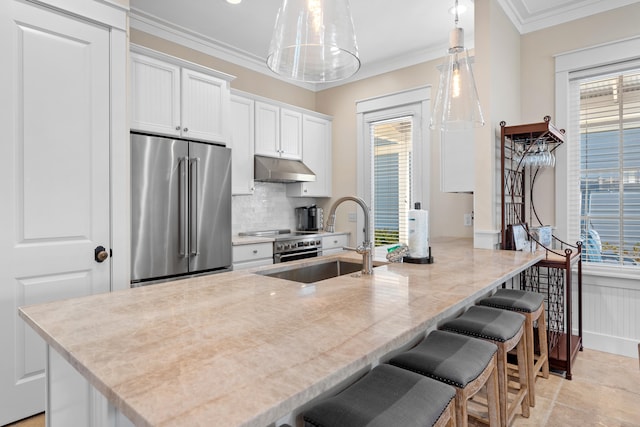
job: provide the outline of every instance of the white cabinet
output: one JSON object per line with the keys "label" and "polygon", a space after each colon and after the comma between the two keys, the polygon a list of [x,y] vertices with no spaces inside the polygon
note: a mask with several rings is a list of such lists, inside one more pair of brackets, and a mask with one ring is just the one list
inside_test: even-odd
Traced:
{"label": "white cabinet", "polygon": [[344,251],[343,247],[348,246],[349,238],[349,234],[336,234],[338,235],[333,235],[322,237],[323,256],[326,255],[330,255],[340,253]]}
{"label": "white cabinet", "polygon": [[273,245],[270,241],[269,243],[258,243],[242,245],[234,245],[232,249],[233,255],[233,270],[237,270],[251,268],[266,265],[271,265],[273,262]]}
{"label": "white cabinet", "polygon": [[441,190],[444,192],[474,192],[475,169],[474,130],[469,130],[450,132],[441,132]]}
{"label": "white cabinet", "polygon": [[131,53],[131,129],[176,136],[180,136],[180,67],[155,59]]}
{"label": "white cabinet", "polygon": [[183,68],[181,72],[182,78],[181,130],[182,136],[187,138],[220,142],[228,142],[228,136],[226,127],[228,120],[230,89],[227,81],[193,70]]}
{"label": "white cabinet", "polygon": [[286,109],[266,102],[255,101],[255,154],[273,157],[280,157],[298,160],[302,158],[302,113],[295,111]]}
{"label": "white cabinet", "polygon": [[254,190],[254,163],[253,159],[254,153],[254,100],[233,94],[231,97],[231,118],[230,141],[229,145],[232,150],[232,195],[253,194]]}
{"label": "white cabinet", "polygon": [[131,53],[131,128],[135,130],[199,140],[218,142],[228,142],[228,133],[226,127],[228,122],[230,90],[228,81],[221,78],[155,58],[135,53]]}
{"label": "white cabinet", "polygon": [[304,114],[302,119],[303,123],[303,132],[302,137],[303,143],[302,154],[302,160],[316,175],[316,182],[304,182],[287,184],[287,195],[291,197],[330,197],[332,192],[332,180],[331,135],[332,137],[331,121],[325,118]]}
{"label": "white cabinet", "polygon": [[303,134],[302,113],[282,108],[280,110],[280,156],[286,158],[299,159],[302,157],[303,149]]}

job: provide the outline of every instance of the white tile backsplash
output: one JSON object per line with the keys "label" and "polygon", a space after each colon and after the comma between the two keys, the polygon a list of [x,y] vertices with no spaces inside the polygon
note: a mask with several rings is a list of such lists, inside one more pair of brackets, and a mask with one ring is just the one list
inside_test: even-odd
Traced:
{"label": "white tile backsplash", "polygon": [[278,229],[288,229],[295,230],[296,219],[295,218],[295,207],[314,205],[316,202],[315,198],[294,198],[286,196],[286,184],[278,183],[255,182],[254,195],[238,195],[232,197],[232,233],[236,234],[240,232],[248,231]]}

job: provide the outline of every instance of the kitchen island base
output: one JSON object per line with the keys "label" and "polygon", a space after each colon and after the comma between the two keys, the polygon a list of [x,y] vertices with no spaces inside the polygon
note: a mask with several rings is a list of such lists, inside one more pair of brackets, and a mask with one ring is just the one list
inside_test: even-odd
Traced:
{"label": "kitchen island base", "polygon": [[133,423],[111,404],[107,398],[98,391],[74,368],[58,353],[47,344],[46,351],[46,400],[45,418],[47,427],[135,427]]}

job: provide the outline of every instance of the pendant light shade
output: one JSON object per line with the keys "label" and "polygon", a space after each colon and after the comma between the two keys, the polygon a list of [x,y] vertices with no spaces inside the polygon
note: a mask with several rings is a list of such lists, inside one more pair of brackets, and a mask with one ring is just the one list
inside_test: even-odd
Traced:
{"label": "pendant light shade", "polygon": [[352,76],[360,67],[357,44],[348,0],[284,0],[278,13],[266,63],[270,69],[281,76],[300,81],[317,83],[341,80]]}
{"label": "pendant light shade", "polygon": [[[451,31],[450,38],[449,50],[442,67],[438,91],[436,97],[435,105],[430,124],[431,129],[438,129],[444,131],[451,131],[462,130],[484,126],[484,122],[475,82],[468,53],[464,46],[464,30],[457,27],[458,17],[456,12],[456,27]],[[456,1],[456,10],[459,3]]]}

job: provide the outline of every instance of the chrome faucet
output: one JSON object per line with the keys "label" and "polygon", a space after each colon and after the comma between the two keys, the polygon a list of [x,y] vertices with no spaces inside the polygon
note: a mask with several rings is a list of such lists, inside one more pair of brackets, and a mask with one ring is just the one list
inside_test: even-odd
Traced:
{"label": "chrome faucet", "polygon": [[335,224],[336,210],[339,205],[345,201],[351,200],[360,205],[364,213],[365,226],[364,231],[365,235],[363,243],[356,248],[344,248],[350,250],[354,250],[363,256],[363,261],[362,274],[373,274],[373,247],[370,234],[370,217],[369,219],[370,210],[362,198],[351,196],[346,196],[335,201],[330,210],[327,223],[325,227],[325,231],[330,232],[335,232]]}

